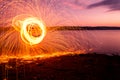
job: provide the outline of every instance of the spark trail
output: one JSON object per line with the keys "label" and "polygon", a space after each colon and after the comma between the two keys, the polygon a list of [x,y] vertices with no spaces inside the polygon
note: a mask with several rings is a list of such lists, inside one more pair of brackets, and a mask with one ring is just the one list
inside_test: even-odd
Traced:
{"label": "spark trail", "polygon": [[[7,30],[3,30],[1,34],[0,32],[0,48],[1,56],[11,57],[15,57],[34,56],[44,56],[49,57],[65,55],[72,54],[76,52],[83,53],[85,52],[85,48],[79,43],[77,43],[79,40],[76,39],[74,35],[74,37],[70,36],[67,40],[66,36],[64,36],[63,32],[56,31],[56,29],[50,30],[52,31],[46,30],[52,26],[56,26],[71,22],[71,21],[68,20],[66,16],[65,18],[64,15],[70,15],[60,8],[61,7],[59,1],[60,0],[3,0],[1,1],[0,2],[0,27],[6,27],[9,29]],[[75,42],[69,39],[77,40],[76,41],[76,43],[72,43]],[[77,47],[79,47],[79,50],[76,50]]]}
{"label": "spark trail", "polygon": [[16,17],[19,19],[18,17],[22,17],[22,19],[24,19],[22,22],[22,20],[21,20],[13,19],[13,22],[12,23],[15,29],[20,32],[22,40],[27,44],[32,45],[38,44],[42,41],[46,34],[46,29],[42,21],[34,17],[31,17],[25,18],[25,20],[21,15]]}

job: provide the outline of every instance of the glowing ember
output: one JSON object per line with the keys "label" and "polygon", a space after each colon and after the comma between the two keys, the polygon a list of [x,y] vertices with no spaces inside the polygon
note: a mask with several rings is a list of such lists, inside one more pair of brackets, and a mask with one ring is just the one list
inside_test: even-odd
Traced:
{"label": "glowing ember", "polygon": [[12,23],[14,27],[17,31],[20,31],[21,37],[24,42],[31,45],[39,44],[43,39],[45,37],[46,31],[45,27],[42,21],[34,17],[31,17],[27,18],[22,21],[14,19],[13,18],[13,23]]}

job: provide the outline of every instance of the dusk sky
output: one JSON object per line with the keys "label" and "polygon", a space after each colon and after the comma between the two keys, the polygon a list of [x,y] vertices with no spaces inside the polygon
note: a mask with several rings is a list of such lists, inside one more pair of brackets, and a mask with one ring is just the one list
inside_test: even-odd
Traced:
{"label": "dusk sky", "polygon": [[120,26],[120,0],[61,0],[57,2],[61,3],[62,9],[61,7],[62,11],[64,8],[64,10],[67,14],[68,16],[68,14],[71,15],[71,22],[72,20],[74,25],[87,26]]}
{"label": "dusk sky", "polygon": [[41,17],[45,20],[43,20],[46,24],[47,25],[57,25],[55,24],[62,25],[60,24],[67,26],[67,25],[70,26],[72,25],[77,26],[120,26],[120,0],[4,0],[0,1],[0,19],[2,19],[1,22],[6,18],[6,20],[5,21],[9,19],[10,17],[8,16],[12,16],[12,18],[20,14],[34,14],[41,18]]}

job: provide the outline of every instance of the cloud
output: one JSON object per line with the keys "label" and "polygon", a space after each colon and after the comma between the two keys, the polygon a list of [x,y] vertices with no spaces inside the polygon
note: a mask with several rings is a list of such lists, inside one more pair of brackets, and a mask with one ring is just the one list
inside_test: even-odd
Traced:
{"label": "cloud", "polygon": [[120,10],[120,0],[102,0],[102,1],[89,5],[88,8],[93,8],[101,6],[107,6],[110,10],[110,11],[119,10]]}
{"label": "cloud", "polygon": [[80,8],[80,10],[85,8],[83,7],[85,6],[84,3],[79,0],[66,0],[64,1],[63,2],[64,6],[66,6],[68,8],[75,9],[79,10]]}

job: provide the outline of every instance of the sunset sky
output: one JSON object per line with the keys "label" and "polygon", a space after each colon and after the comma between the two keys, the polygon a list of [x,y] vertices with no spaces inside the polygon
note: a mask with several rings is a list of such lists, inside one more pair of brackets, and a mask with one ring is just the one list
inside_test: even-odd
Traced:
{"label": "sunset sky", "polygon": [[67,26],[72,26],[70,25],[79,26],[120,26],[120,0],[1,0],[0,3],[0,19],[2,19],[1,22],[2,23],[8,20],[9,19],[21,14],[31,14],[34,16],[36,16],[42,18],[46,25],[62,25],[60,24]]}
{"label": "sunset sky", "polygon": [[68,17],[72,20],[70,21],[73,21],[73,25],[88,26],[120,26],[120,0],[60,0],[57,2],[61,4],[60,8],[61,7],[62,7],[61,10],[64,10],[66,13],[67,16],[69,14],[71,17],[72,18]]}

